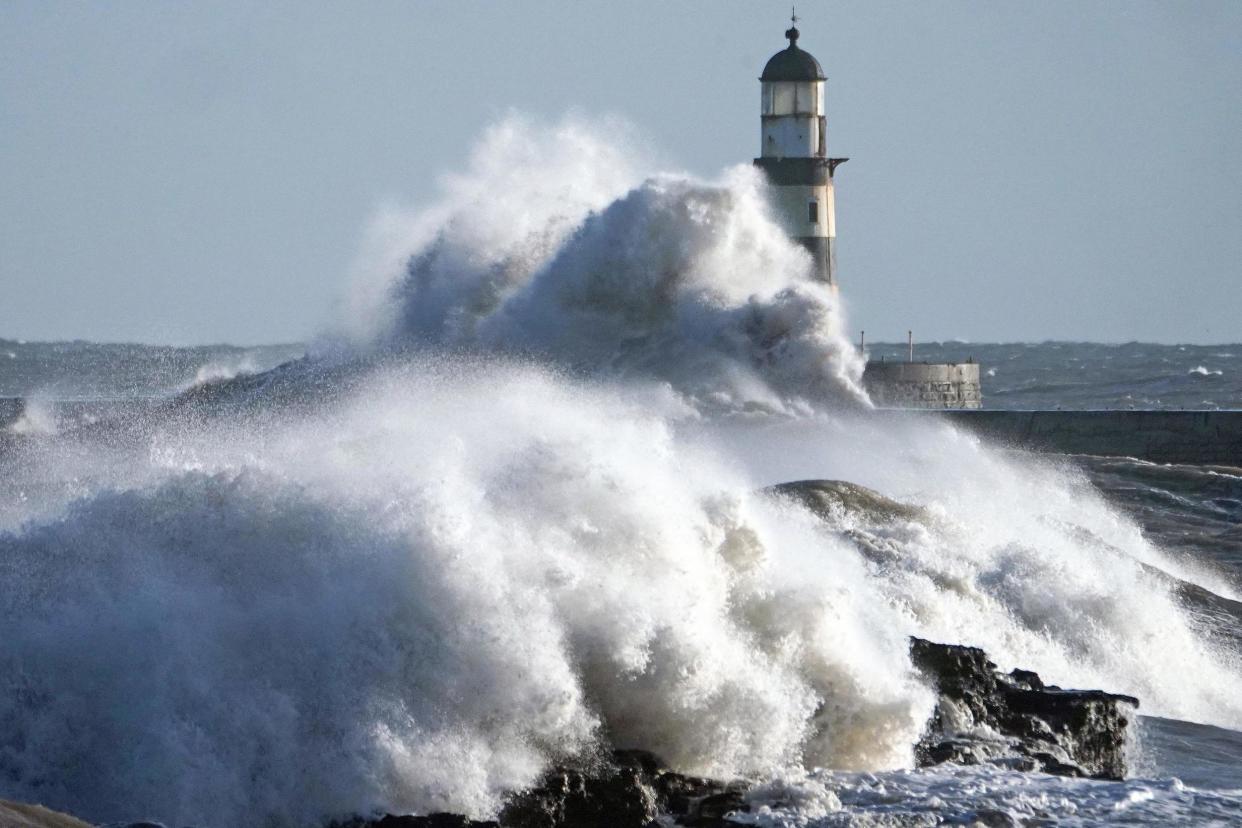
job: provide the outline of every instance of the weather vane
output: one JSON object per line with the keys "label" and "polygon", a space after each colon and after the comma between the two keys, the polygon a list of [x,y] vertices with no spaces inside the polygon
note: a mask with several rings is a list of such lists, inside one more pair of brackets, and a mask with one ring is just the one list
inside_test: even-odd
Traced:
{"label": "weather vane", "polygon": [[796,14],[796,6],[791,6],[791,19],[792,23],[796,26],[796,24],[799,19]]}

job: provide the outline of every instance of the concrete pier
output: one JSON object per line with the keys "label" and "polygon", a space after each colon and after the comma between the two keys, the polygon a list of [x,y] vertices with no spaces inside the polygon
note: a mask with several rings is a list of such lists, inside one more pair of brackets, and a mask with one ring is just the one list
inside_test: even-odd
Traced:
{"label": "concrete pier", "polygon": [[1040,410],[1024,411],[995,410],[959,410],[940,412],[951,421],[995,441],[1017,447],[1048,452],[1132,457],[1155,462],[1218,465],[1242,468],[1242,410],[1202,411],[1147,410],[1143,411],[1113,410],[1079,411]]}
{"label": "concrete pier", "polygon": [[982,402],[979,367],[978,363],[872,362],[867,363],[863,378],[864,385],[873,402],[880,408],[944,409],[979,409]]}

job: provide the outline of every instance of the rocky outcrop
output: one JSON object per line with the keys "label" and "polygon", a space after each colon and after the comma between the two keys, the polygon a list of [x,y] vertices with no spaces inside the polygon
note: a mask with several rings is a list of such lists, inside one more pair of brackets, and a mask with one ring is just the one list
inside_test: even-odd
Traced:
{"label": "rocky outcrop", "polygon": [[610,761],[587,768],[557,768],[546,774],[540,785],[514,795],[499,815],[498,822],[474,821],[448,814],[413,817],[386,816],[379,819],[335,823],[332,828],[542,828],[646,828],[657,824],[710,828],[735,824],[726,819],[730,814],[748,809],[743,795],[748,785],[743,782],[725,782],[680,774],[667,769],[657,757],[642,750],[615,751]]}
{"label": "rocky outcrop", "polygon": [[[1127,731],[1138,699],[1095,690],[1067,690],[1044,684],[1036,673],[1023,670],[1001,673],[979,648],[936,643],[912,637],[911,652],[915,666],[939,689],[940,698],[929,728],[915,750],[920,765],[989,763],[1016,769],[1102,779],[1124,778]],[[665,768],[658,758],[644,751],[616,751],[609,761],[586,767],[553,769],[538,786],[514,795],[495,822],[473,822],[462,817],[444,814],[415,817],[395,817],[339,823],[333,828],[650,828],[674,825],[701,827],[738,825],[729,816],[748,811],[747,782],[726,782],[678,774]]]}
{"label": "rocky outcrop", "polygon": [[92,828],[88,824],[68,815],[56,812],[39,805],[12,802],[0,799],[0,828]]}
{"label": "rocky outcrop", "polygon": [[839,513],[857,513],[865,515],[873,522],[908,521],[926,523],[933,520],[926,509],[896,500],[864,486],[841,480],[802,480],[773,485],[763,491],[794,501],[822,519],[834,522],[839,518]]}
{"label": "rocky outcrop", "polygon": [[921,766],[952,762],[965,764],[994,763],[1025,770],[1037,770],[1060,775],[1108,779],[1124,779],[1127,731],[1139,702],[1133,697],[1092,690],[1067,690],[1044,684],[1037,674],[1023,669],[1001,674],[980,648],[935,643],[917,638],[911,639],[911,654],[916,667],[935,683],[941,696],[928,730],[915,749]]}

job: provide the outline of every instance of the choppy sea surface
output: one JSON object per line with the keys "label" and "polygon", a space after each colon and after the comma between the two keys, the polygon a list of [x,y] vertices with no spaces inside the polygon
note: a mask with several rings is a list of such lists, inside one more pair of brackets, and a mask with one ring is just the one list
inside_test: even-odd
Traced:
{"label": "choppy sea surface", "polygon": [[240,372],[256,373],[302,355],[305,347],[297,344],[244,347],[225,345],[184,347],[119,343],[95,343],[83,341],[49,342],[26,342],[0,337],[0,397],[56,401],[94,401],[127,400],[169,396],[205,381],[230,377]]}
{"label": "choppy sea surface", "polygon": [[[410,216],[390,217],[335,333],[312,347],[192,348],[0,341],[0,798],[39,802],[98,823],[147,819],[202,828],[312,828],[356,814],[452,811],[484,818],[555,764],[616,747],[652,750],[680,772],[754,780],[748,822],[767,826],[1238,824],[1242,816],[1242,470],[1108,458],[1041,456],[990,445],[936,418],[878,418],[863,404],[862,357],[846,340],[840,310],[770,213],[764,181],[747,165],[707,182],[655,171],[605,123],[538,125],[516,116],[493,127],[435,200]],[[909,636],[982,647],[1001,669],[1032,668],[1049,684],[1123,692],[1142,701],[1130,779],[1102,783],[983,766],[910,769],[937,696],[910,663]],[[981,361],[989,407],[1239,407],[1240,346],[919,344],[915,359]],[[807,479],[846,480],[884,496],[816,514],[770,493],[772,484]],[[879,346],[870,355],[901,359],[903,346]]]}
{"label": "choppy sea surface", "polygon": [[[1082,342],[1002,343],[933,342],[916,344],[915,360],[933,362],[980,362],[985,409],[1242,409],[1242,343],[1219,345],[1176,345],[1141,343],[1106,344]],[[242,347],[228,345],[184,347],[79,342],[22,342],[0,338],[0,397],[32,397],[62,400],[102,400],[157,396],[181,390],[203,380],[269,368],[303,353],[304,345],[289,344]],[[903,360],[909,357],[906,343],[867,343],[867,356],[872,359]]]}

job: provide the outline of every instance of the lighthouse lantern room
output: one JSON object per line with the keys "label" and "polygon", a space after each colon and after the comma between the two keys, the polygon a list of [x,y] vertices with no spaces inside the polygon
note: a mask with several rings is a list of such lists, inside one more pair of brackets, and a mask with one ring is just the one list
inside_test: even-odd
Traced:
{"label": "lighthouse lantern room", "polygon": [[772,187],[779,217],[788,233],[809,251],[814,261],[816,276],[835,290],[837,286],[833,176],[836,167],[848,158],[828,158],[824,90],[826,78],[818,61],[798,46],[799,32],[795,25],[785,32],[789,46],[774,55],[767,63],[761,76],[761,152],[754,162],[766,175]]}

